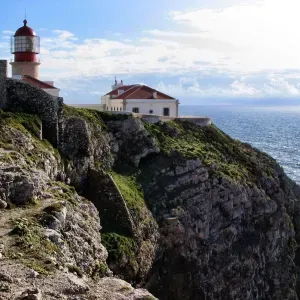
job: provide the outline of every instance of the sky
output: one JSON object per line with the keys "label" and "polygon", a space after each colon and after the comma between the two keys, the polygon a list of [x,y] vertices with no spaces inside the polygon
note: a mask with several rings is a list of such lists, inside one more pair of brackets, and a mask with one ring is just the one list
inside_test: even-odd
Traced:
{"label": "sky", "polygon": [[10,38],[22,24],[26,9],[28,26],[33,27],[41,39],[40,70],[40,80],[53,80],[67,103],[99,103],[102,95],[109,92],[115,77],[127,84],[145,84],[179,99],[182,104],[217,104],[264,103],[296,104],[300,103],[300,20],[299,16],[300,0],[150,0],[116,0],[112,1],[96,0],[38,0],[11,0],[3,1],[0,13],[0,59],[11,59],[10,48]]}

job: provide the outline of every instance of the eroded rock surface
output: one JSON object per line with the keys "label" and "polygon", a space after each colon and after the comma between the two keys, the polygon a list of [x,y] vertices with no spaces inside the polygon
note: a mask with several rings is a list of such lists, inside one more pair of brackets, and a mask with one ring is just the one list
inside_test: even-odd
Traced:
{"label": "eroded rock surface", "polygon": [[[160,299],[182,300],[255,299],[298,299],[297,288],[299,269],[299,256],[297,249],[300,237],[300,188],[285,176],[284,172],[273,159],[248,145],[233,140],[213,126],[201,128],[185,122],[148,124],[132,117],[64,107],[57,119],[57,148],[53,148],[45,139],[41,140],[43,128],[37,117],[10,113],[1,113],[0,131],[5,133],[0,137],[0,199],[8,206],[0,209],[0,247],[2,267],[6,270],[1,276],[0,294],[2,298],[29,296],[30,284],[35,284],[37,297],[48,299],[125,299],[152,299],[146,290],[134,290],[123,278],[135,286],[146,287]],[[20,269],[20,282],[11,281]],[[38,273],[33,276],[26,275],[31,270]]]}

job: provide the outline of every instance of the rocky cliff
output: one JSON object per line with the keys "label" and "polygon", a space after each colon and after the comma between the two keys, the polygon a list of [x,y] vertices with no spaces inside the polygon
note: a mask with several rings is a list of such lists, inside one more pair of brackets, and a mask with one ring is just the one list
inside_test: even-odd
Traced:
{"label": "rocky cliff", "polygon": [[[0,298],[9,299],[155,299],[146,290],[132,288],[144,287],[160,299],[237,299],[297,299],[299,263],[298,244],[300,237],[299,206],[300,188],[287,177],[277,163],[272,158],[248,145],[232,139],[214,126],[200,128],[187,122],[177,121],[153,124],[146,123],[129,115],[118,115],[68,107],[54,99],[50,109],[51,120],[42,106],[31,100],[29,105],[35,114],[25,114],[30,111],[18,85],[9,80],[7,107],[0,114],[0,207],[0,253]],[[32,93],[30,99],[36,99],[34,89],[26,86]]]}

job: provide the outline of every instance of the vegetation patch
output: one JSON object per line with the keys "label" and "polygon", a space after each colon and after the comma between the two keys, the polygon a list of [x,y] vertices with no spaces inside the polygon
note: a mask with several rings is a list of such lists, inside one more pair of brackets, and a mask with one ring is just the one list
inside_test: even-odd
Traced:
{"label": "vegetation patch", "polygon": [[[234,181],[246,184],[253,183],[265,173],[271,177],[273,173],[274,161],[267,155],[257,151],[248,145],[242,143],[233,139],[213,125],[205,127],[199,127],[186,121],[177,120],[166,123],[156,124],[145,123],[146,128],[155,138],[161,149],[162,153],[170,157],[176,154],[188,159],[194,159],[199,158],[205,165],[209,167],[213,176],[220,177],[227,177]],[[170,135],[170,126],[182,134],[174,136]]]}
{"label": "vegetation patch", "polygon": [[[76,204],[76,192],[75,188],[64,183],[59,181],[52,181],[51,183],[51,187],[48,191],[54,195],[56,199],[63,201],[67,201],[72,204]],[[61,189],[57,189],[58,186]]]}
{"label": "vegetation patch", "polygon": [[59,250],[57,246],[53,243],[44,235],[43,228],[36,219],[19,218],[13,221],[14,227],[10,233],[10,235],[15,237],[15,243],[11,252],[14,259],[16,256],[13,254],[18,253],[18,257],[21,257],[21,262],[26,265],[34,269],[39,273],[48,274],[55,270],[55,266],[49,261],[49,257],[57,254]]}
{"label": "vegetation patch", "polygon": [[111,175],[125,200],[130,211],[134,216],[135,218],[139,218],[139,216],[145,206],[145,204],[143,192],[142,188],[136,181],[136,179],[134,175],[121,174],[114,172],[110,172]]}
{"label": "vegetation patch", "polygon": [[38,138],[40,137],[41,120],[35,115],[32,115],[24,113],[17,113],[5,112],[1,110],[0,111],[0,124],[3,125],[8,125],[17,129],[25,133],[29,132],[34,136]]}
{"label": "vegetation patch", "polygon": [[[2,133],[0,136],[0,147],[6,150],[18,152],[19,156],[22,156],[22,162],[28,165],[29,168],[33,166],[39,166],[43,167],[45,157],[49,157],[49,152],[56,157],[57,161],[60,161],[60,156],[58,150],[53,148],[49,141],[45,139],[41,140],[40,137],[41,121],[36,115],[32,115],[23,113],[17,113],[5,112],[0,109],[0,129]],[[18,138],[16,138],[16,134],[13,129],[17,130],[25,135],[24,140],[20,143]],[[24,147],[24,142],[30,144],[30,152],[27,147]],[[11,152],[9,154],[14,161],[13,153]]]}
{"label": "vegetation patch", "polygon": [[67,267],[69,272],[77,274],[78,277],[82,278],[83,276],[83,272],[80,268],[75,265],[68,264]]}
{"label": "vegetation patch", "polygon": [[103,128],[103,129],[107,129],[106,128],[105,122],[112,121],[123,121],[134,117],[130,114],[117,114],[109,112],[100,111],[92,109],[80,108],[75,108],[70,106],[64,105],[63,106],[63,112],[65,116],[72,117],[80,117],[82,118],[91,124],[99,126]]}
{"label": "vegetation patch", "polygon": [[107,265],[105,263],[101,262],[97,262],[95,266],[94,265],[92,272],[91,271],[91,276],[94,280],[95,279],[100,277],[101,278],[105,276],[106,276],[108,269]]}
{"label": "vegetation patch", "polygon": [[102,127],[104,127],[104,125],[102,120],[100,116],[100,112],[96,110],[91,109],[79,108],[75,108],[67,105],[63,105],[63,112],[65,116],[74,117],[80,117],[92,124]]}
{"label": "vegetation patch", "polygon": [[45,208],[44,211],[49,214],[54,214],[54,213],[62,211],[62,210],[65,206],[64,202],[57,202]]}
{"label": "vegetation patch", "polygon": [[102,236],[102,244],[104,245],[108,252],[109,256],[108,258],[109,262],[118,261],[124,261],[124,258],[128,259],[131,261],[135,261],[135,253],[136,245],[135,241],[131,238],[127,237],[114,233],[103,233]]}

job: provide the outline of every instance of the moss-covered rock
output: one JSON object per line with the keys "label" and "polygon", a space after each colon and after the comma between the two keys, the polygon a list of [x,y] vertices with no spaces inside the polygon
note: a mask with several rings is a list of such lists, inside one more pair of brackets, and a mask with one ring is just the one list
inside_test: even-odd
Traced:
{"label": "moss-covered rock", "polygon": [[[296,299],[296,285],[299,266],[297,248],[300,238],[300,188],[285,176],[284,172],[272,158],[248,145],[232,139],[214,126],[201,128],[187,122],[173,121],[168,123],[148,124],[130,115],[118,115],[82,109],[76,109],[65,106],[58,118],[58,151],[44,139],[40,139],[39,131],[43,131],[38,118],[29,115],[1,112],[0,129],[3,134],[0,138],[0,198],[9,203],[10,209],[3,210],[4,215],[16,219],[24,217],[29,223],[16,224],[12,235],[7,235],[14,225],[8,222],[0,225],[6,250],[13,245],[16,262],[39,270],[45,274],[69,267],[69,271],[75,274],[95,278],[110,274],[106,262],[106,251],[102,245],[97,208],[101,217],[103,242],[108,250],[108,265],[116,275],[135,284],[146,285],[161,299]],[[17,207],[22,201],[15,201],[14,193],[26,177],[32,184],[32,193],[23,202],[29,202],[33,199],[36,205]],[[49,258],[54,269],[48,270],[46,257],[41,255],[42,247]],[[27,194],[19,192],[18,196]]]}

